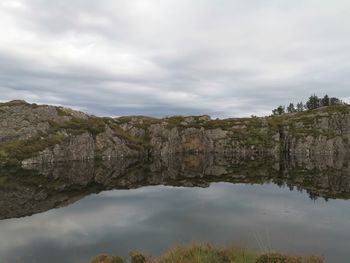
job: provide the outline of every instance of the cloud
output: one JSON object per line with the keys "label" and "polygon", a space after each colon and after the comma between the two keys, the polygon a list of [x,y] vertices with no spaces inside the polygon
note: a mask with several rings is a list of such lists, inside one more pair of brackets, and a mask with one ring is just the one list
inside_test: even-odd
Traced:
{"label": "cloud", "polygon": [[17,0],[5,0],[0,3],[0,100],[25,99],[34,102],[67,105],[100,115],[144,114],[158,116],[177,114],[209,114],[222,117],[268,114],[275,105],[306,99],[312,93],[322,94],[326,93],[348,100],[350,63],[350,2],[343,0],[332,1],[320,0],[284,2],[274,0],[264,1],[222,0],[218,1],[200,0],[189,1],[161,0],[103,1],[81,0],[73,1]]}

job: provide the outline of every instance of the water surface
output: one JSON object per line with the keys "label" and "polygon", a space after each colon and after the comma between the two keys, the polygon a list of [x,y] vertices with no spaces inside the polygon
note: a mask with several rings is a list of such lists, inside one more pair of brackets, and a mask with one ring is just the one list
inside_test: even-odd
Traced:
{"label": "water surface", "polygon": [[91,257],[101,253],[108,253],[126,256],[129,251],[137,249],[150,254],[159,254],[171,245],[196,241],[221,245],[233,243],[245,245],[260,250],[272,249],[296,254],[316,254],[324,256],[328,262],[347,262],[349,257],[350,227],[349,175],[347,163],[338,166],[312,161],[307,164],[294,161],[241,160],[209,157],[189,156],[183,158],[149,161],[122,160],[99,164],[75,163],[56,166],[36,167],[36,172],[25,170],[2,170],[0,178],[1,211],[0,230],[0,262],[88,262]]}

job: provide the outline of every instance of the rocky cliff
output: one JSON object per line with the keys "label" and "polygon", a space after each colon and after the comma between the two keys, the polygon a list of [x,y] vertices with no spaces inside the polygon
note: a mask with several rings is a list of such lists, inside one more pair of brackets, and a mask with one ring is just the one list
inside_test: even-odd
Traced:
{"label": "rocky cliff", "polygon": [[75,160],[104,159],[129,156],[161,156],[177,153],[217,153],[229,156],[244,156],[267,155],[277,156],[281,154],[289,156],[299,155],[311,158],[318,155],[327,155],[331,158],[346,155],[350,152],[350,105],[344,105],[324,107],[315,110],[282,115],[280,116],[221,119],[212,119],[208,116],[194,116],[186,117],[178,116],[160,119],[140,116],[113,118],[102,118],[65,108],[45,105],[30,104],[24,101],[13,101],[0,104],[0,163],[5,164],[18,164],[27,165],[33,163],[51,163]]}

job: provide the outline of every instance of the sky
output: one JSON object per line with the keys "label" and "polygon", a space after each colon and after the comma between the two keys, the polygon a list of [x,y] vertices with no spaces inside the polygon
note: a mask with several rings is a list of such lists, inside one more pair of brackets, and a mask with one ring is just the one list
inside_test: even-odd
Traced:
{"label": "sky", "polygon": [[350,103],[350,0],[344,0],[177,0],[62,0],[58,1],[42,0],[0,0],[0,101],[23,99],[29,102],[67,106],[97,115],[111,116],[132,115],[147,115],[156,116],[209,114],[214,117],[235,117],[270,114],[272,108],[291,102],[305,101],[311,94],[329,94]]}

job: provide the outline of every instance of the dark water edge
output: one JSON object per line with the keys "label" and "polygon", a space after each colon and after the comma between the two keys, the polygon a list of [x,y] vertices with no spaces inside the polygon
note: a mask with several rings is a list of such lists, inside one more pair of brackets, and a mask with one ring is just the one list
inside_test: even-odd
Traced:
{"label": "dark water edge", "polygon": [[32,169],[2,168],[0,172],[0,229],[0,262],[88,262],[91,257],[104,252],[124,256],[131,250],[138,249],[150,254],[159,254],[168,247],[178,243],[187,243],[193,241],[206,241],[216,244],[239,243],[260,250],[273,249],[289,253],[302,254],[315,254],[323,256],[330,262],[346,262],[350,255],[348,247],[350,240],[350,173],[349,162],[345,159],[320,158],[315,160],[281,158],[277,160],[269,158],[244,159],[213,156],[186,155],[182,156],[169,156],[153,160],[125,159],[94,163],[70,163],[29,167]]}

